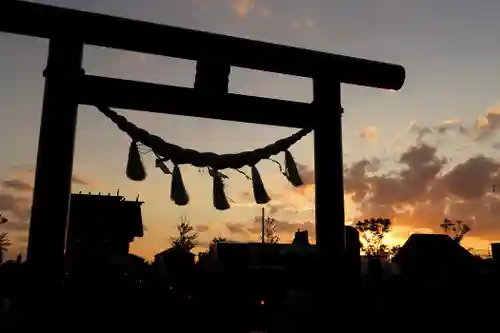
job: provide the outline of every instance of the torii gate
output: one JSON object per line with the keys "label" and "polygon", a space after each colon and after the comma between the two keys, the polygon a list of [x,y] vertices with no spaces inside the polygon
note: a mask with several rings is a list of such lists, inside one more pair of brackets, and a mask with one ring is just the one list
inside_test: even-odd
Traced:
{"label": "torii gate", "polygon": [[[70,197],[77,113],[78,105],[96,105],[161,113],[282,126],[313,129],[316,184],[316,242],[324,259],[336,263],[338,271],[342,271],[342,259],[345,252],[341,110],[341,83],[395,90],[401,89],[405,79],[405,71],[402,66],[215,34],[33,3],[15,0],[1,0],[0,5],[0,31],[50,39],[43,104],[32,207],[28,251],[28,260],[36,267],[42,263],[45,273],[59,274],[62,264]],[[231,66],[312,78],[314,100],[312,104],[233,94],[224,95],[224,108],[203,110],[186,106],[193,97],[193,89],[87,75],[82,68],[83,48],[85,44],[192,60],[202,63],[223,63],[221,70],[228,73]],[[268,110],[287,111],[286,117],[273,117]]]}

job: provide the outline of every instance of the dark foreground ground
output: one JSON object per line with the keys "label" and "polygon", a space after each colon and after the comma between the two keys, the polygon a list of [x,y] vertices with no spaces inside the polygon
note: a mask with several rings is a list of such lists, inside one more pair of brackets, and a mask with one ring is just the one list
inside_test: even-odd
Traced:
{"label": "dark foreground ground", "polygon": [[497,321],[499,314],[497,303],[499,292],[483,286],[469,287],[465,286],[436,289],[386,286],[378,288],[365,286],[354,290],[347,290],[340,309],[334,300],[329,301],[320,295],[305,297],[294,305],[290,300],[286,301],[283,294],[278,292],[263,302],[258,292],[249,287],[238,292],[215,288],[191,294],[173,292],[168,288],[145,288],[119,287],[102,289],[96,288],[67,288],[59,294],[46,295],[22,294],[11,300],[11,312],[4,317],[0,332],[213,332],[247,332],[260,330],[270,332],[332,332],[344,327],[343,331],[374,330],[394,331],[422,329],[435,331],[435,329],[462,330],[469,325],[476,327]]}

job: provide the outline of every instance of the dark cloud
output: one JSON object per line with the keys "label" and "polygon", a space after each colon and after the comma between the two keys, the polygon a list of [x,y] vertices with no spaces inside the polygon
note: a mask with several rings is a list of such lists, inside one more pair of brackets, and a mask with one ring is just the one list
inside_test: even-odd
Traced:
{"label": "dark cloud", "polygon": [[204,240],[198,240],[196,248],[203,249],[208,249],[211,242],[212,241]]}
{"label": "dark cloud", "polygon": [[207,225],[196,225],[196,227],[195,227],[198,232],[205,232],[209,230],[211,228]]}
{"label": "dark cloud", "polygon": [[433,133],[433,131],[430,127],[417,125],[418,124],[412,124],[410,127],[409,131],[412,133],[415,133],[417,136],[417,140],[419,141],[425,137],[425,136]]}
{"label": "dark cloud", "polygon": [[452,121],[446,121],[439,125],[435,127],[436,131],[441,134],[444,134],[448,132],[452,132],[454,131],[465,135],[469,134],[469,130],[460,122],[455,120],[450,120]]}
{"label": "dark cloud", "polygon": [[[444,217],[462,220],[473,227],[469,235],[488,240],[500,239],[500,223],[496,220],[500,213],[500,162],[493,158],[481,155],[471,157],[457,164],[441,154],[437,146],[423,141],[425,136],[443,136],[449,133],[461,135],[465,138],[478,142],[492,138],[500,128],[500,107],[492,107],[475,124],[465,125],[460,120],[447,120],[433,126],[422,126],[413,122],[408,131],[417,135],[416,143],[394,159],[387,160],[373,159],[362,159],[344,167],[344,182],[345,192],[357,206],[360,212],[358,218],[365,218],[382,216],[393,218],[396,225],[413,229],[428,229],[439,231],[439,226]],[[254,234],[260,232],[260,224],[257,220],[244,224],[231,224],[231,230],[241,234]],[[299,228],[308,229],[311,233],[314,231],[313,224],[289,222],[278,220],[277,227],[283,233],[292,232]],[[299,171],[306,185],[314,184],[314,169],[308,165],[298,164]],[[274,216],[278,216],[287,209],[287,200],[274,205],[269,205],[268,212]],[[500,149],[500,140],[492,144],[493,149]]]}
{"label": "dark cloud", "polygon": [[[409,132],[417,135],[417,141],[421,141],[425,137],[429,136],[442,135],[449,133],[457,133],[475,141],[480,142],[493,138],[500,128],[500,104],[487,109],[484,115],[480,116],[474,124],[465,124],[458,120],[446,120],[437,125],[431,126],[423,126],[414,122],[410,123]],[[497,142],[492,145],[496,150],[500,146]]]}
{"label": "dark cloud", "polygon": [[375,172],[378,168],[380,163],[379,160],[371,160],[363,159],[355,163],[349,168],[344,171],[344,187],[346,192],[352,194],[355,201],[359,201],[366,197],[370,188],[366,182],[365,176],[367,172]]}
{"label": "dark cloud", "polygon": [[24,221],[29,217],[30,211],[29,205],[31,201],[26,198],[22,197],[18,197],[14,195],[7,193],[0,193],[0,212],[4,215],[11,221],[15,219],[15,220],[19,220]]}
{"label": "dark cloud", "polygon": [[72,178],[72,183],[76,185],[90,185],[90,182],[76,175],[73,175]]}
{"label": "dark cloud", "polygon": [[[26,246],[29,227],[29,220],[31,212],[31,194],[33,189],[32,180],[28,181],[26,179],[33,179],[34,167],[17,168],[18,176],[4,180],[0,180],[0,213],[8,219],[8,223],[2,225],[2,230],[9,232],[10,237],[14,248],[22,248]],[[76,175],[72,177],[73,184],[84,185],[88,185],[91,183]]]}
{"label": "dark cloud", "polygon": [[3,230],[4,229],[9,232],[27,232],[29,229],[29,223],[22,221],[16,220],[12,220],[14,221],[10,221],[3,226]]}
{"label": "dark cloud", "polygon": [[0,186],[4,188],[5,189],[10,189],[22,192],[25,191],[32,191],[33,189],[32,185],[29,183],[25,181],[18,179],[9,179],[11,180],[7,180],[1,181]]}
{"label": "dark cloud", "polygon": [[[16,182],[22,183],[21,187],[22,186],[28,190],[27,185],[31,191],[33,187],[33,178],[35,174],[36,170],[36,166],[16,166],[12,168],[17,172],[18,176],[26,176],[29,180],[17,178],[17,177],[11,180],[3,181],[1,185],[5,187],[4,182],[14,182],[14,186],[16,186]],[[92,183],[78,175],[72,175],[72,183],[76,185],[91,185]],[[18,188],[10,187],[16,189]]]}
{"label": "dark cloud", "polygon": [[297,163],[298,170],[304,185],[309,185],[314,184],[315,180],[315,176],[314,169],[307,165]]}
{"label": "dark cloud", "polygon": [[500,142],[496,142],[492,144],[492,148],[496,150],[500,150]]}
{"label": "dark cloud", "polygon": [[272,203],[272,202],[266,206],[268,206],[268,213],[272,215],[277,213],[281,211],[286,208],[287,208],[287,205],[283,203]]}
{"label": "dark cloud", "polygon": [[[309,221],[305,222],[292,222],[281,220],[275,220],[276,228],[276,232],[280,235],[286,235],[292,237],[294,233],[298,230],[308,230],[309,236],[314,237],[315,233],[315,227],[314,223]],[[260,222],[255,221],[253,225],[249,230],[251,233],[258,234],[261,232],[261,227]]]}
{"label": "dark cloud", "polygon": [[500,164],[494,159],[482,156],[479,156],[471,158],[465,162],[457,165],[449,172],[441,177],[439,185],[445,188],[449,194],[456,195],[459,199],[468,200],[472,200],[481,198],[486,194],[491,192],[493,185],[497,182]]}
{"label": "dark cloud", "polygon": [[244,224],[240,223],[226,223],[226,227],[231,234],[236,235],[246,235],[248,232]]}
{"label": "dark cloud", "polygon": [[[345,192],[358,207],[361,215],[356,218],[365,218],[382,216],[393,218],[396,225],[416,229],[424,228],[439,231],[439,226],[444,217],[462,220],[473,227],[469,235],[488,240],[500,239],[500,224],[497,219],[500,214],[500,162],[493,158],[480,155],[471,157],[463,162],[452,165],[448,159],[440,155],[437,147],[420,142],[410,147],[395,159],[396,167],[389,169],[378,159],[361,159],[344,168],[344,182]],[[286,233],[300,227],[313,232],[313,225],[277,221],[278,228]],[[299,168],[303,175],[313,175],[315,171],[305,165]],[[260,231],[260,226],[255,222],[247,228],[250,233]]]}
{"label": "dark cloud", "polygon": [[394,218],[397,224],[415,228],[429,228],[437,231],[442,220],[446,216],[453,219],[461,219],[472,225],[471,235],[487,239],[500,236],[500,224],[495,221],[500,211],[500,196],[492,191],[494,185],[500,184],[500,163],[491,158],[483,156],[474,156],[463,162],[445,170],[445,166],[449,167],[447,159],[439,156],[437,148],[424,144],[409,147],[400,157],[398,161],[401,167],[397,170],[388,171],[382,174],[368,169],[372,162],[365,160],[359,161],[346,168],[345,177],[345,186],[346,194],[350,195],[353,201],[359,205],[362,217],[373,217],[382,216]]}
{"label": "dark cloud", "polygon": [[24,234],[17,234],[15,238],[17,242],[21,245],[27,245],[29,239],[29,235],[26,233],[22,233]]}
{"label": "dark cloud", "polygon": [[19,199],[9,194],[1,194],[0,192],[0,209],[1,211],[5,211],[5,210],[9,211],[16,207],[19,203]]}
{"label": "dark cloud", "polygon": [[415,122],[411,124],[409,128],[409,132],[417,135],[417,141],[421,141],[425,137],[432,135],[443,135],[449,133],[457,133],[462,135],[469,136],[473,134],[473,129],[469,128],[457,120],[446,120],[439,124],[434,126],[424,126],[420,125]]}
{"label": "dark cloud", "polygon": [[[252,220],[245,223],[227,223],[226,226],[230,233],[234,236],[239,236],[260,235],[261,233],[262,223],[261,216],[255,216]],[[298,230],[307,230],[310,236],[314,237],[315,231],[315,227],[313,222],[291,222],[278,219],[275,219],[276,233],[281,236],[288,236],[293,237],[294,232]]]}

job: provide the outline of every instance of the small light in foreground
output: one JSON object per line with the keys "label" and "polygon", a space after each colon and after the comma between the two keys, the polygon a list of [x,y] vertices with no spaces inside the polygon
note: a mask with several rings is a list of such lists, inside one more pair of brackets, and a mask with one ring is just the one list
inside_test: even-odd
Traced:
{"label": "small light in foreground", "polygon": [[260,303],[260,305],[264,305],[265,304],[265,300],[261,300]]}

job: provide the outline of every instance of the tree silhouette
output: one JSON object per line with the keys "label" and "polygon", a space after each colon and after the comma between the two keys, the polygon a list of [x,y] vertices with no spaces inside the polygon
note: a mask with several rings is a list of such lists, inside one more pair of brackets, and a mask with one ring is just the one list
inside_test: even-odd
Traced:
{"label": "tree silhouette", "polygon": [[389,257],[388,256],[389,261],[393,261],[392,260],[398,253],[401,248],[401,245],[396,245],[387,249],[387,250]]}
{"label": "tree silhouette", "polygon": [[199,235],[196,231],[194,227],[189,223],[188,219],[183,215],[181,218],[181,223],[177,227],[179,235],[178,237],[172,237],[171,239],[172,243],[172,247],[179,250],[190,251],[195,247],[196,247],[198,243],[197,239]]}
{"label": "tree silhouette", "polygon": [[[271,217],[267,217],[264,221],[264,243],[276,244],[279,242],[280,238],[276,234],[276,219],[275,219]],[[261,239],[262,241],[262,237],[261,235]]]}
{"label": "tree silhouette", "polygon": [[[11,243],[9,239],[8,234],[7,232],[0,232],[0,261],[2,260],[3,256],[4,253],[8,251],[8,247],[12,244]],[[6,219],[0,212],[0,224],[6,224],[8,221],[7,217]]]}
{"label": "tree silhouette", "polygon": [[443,230],[445,234],[452,233],[450,236],[451,238],[459,243],[461,243],[462,240],[465,235],[469,232],[471,228],[461,220],[457,220],[454,222],[450,220],[446,217],[443,222],[440,226]]}
{"label": "tree silhouette", "polygon": [[215,245],[221,242],[223,242],[227,240],[225,237],[221,236],[217,237],[214,237],[211,241],[209,247],[210,245],[210,248]]}
{"label": "tree silhouette", "polygon": [[392,224],[391,220],[387,218],[378,218],[376,219],[372,218],[370,219],[366,219],[362,221],[357,221],[354,227],[356,228],[364,239],[364,243],[362,247],[363,252],[368,256],[390,255],[391,248],[384,244],[383,241],[385,234],[391,230]]}
{"label": "tree silhouette", "polygon": [[4,252],[6,252],[8,251],[8,247],[11,245],[10,241],[8,237],[8,233],[6,232],[0,232],[0,256],[2,256]]}
{"label": "tree silhouette", "polygon": [[222,236],[218,236],[220,237],[214,237],[209,244],[208,249],[205,251],[200,252],[198,253],[198,257],[201,258],[212,253],[213,249],[218,243],[226,241],[226,238]]}

